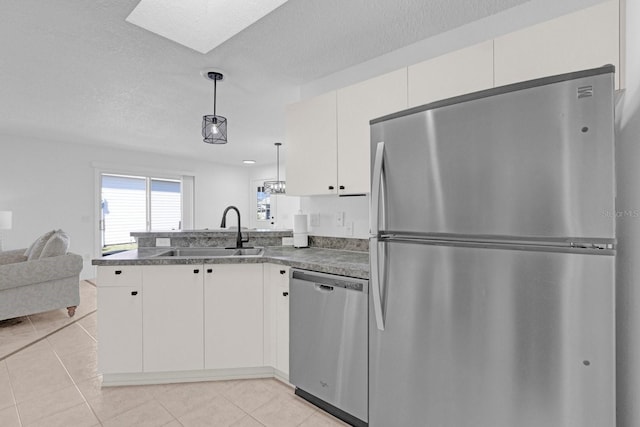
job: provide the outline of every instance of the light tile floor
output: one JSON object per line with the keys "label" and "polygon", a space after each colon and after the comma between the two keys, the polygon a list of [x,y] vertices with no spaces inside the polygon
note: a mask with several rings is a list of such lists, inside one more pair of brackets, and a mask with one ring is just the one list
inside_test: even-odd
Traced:
{"label": "light tile floor", "polygon": [[[277,427],[300,426],[306,427],[347,425],[294,395],[292,387],[274,379],[245,380],[101,388],[101,377],[96,370],[96,312],[82,318],[7,357],[0,356],[0,427],[58,426],[87,427],[96,426],[122,427],[131,426],[220,426],[251,427],[270,426]],[[10,332],[4,331],[0,338],[7,346],[12,339]]]}

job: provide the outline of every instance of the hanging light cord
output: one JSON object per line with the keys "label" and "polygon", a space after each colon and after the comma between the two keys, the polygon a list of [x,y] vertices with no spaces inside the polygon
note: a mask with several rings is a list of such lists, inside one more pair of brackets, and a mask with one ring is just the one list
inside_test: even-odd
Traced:
{"label": "hanging light cord", "polygon": [[215,78],[213,79],[214,83],[214,118],[216,115],[216,93],[217,79]]}
{"label": "hanging light cord", "polygon": [[278,144],[277,149],[277,179],[278,185],[280,185],[279,172],[279,151],[280,147]]}

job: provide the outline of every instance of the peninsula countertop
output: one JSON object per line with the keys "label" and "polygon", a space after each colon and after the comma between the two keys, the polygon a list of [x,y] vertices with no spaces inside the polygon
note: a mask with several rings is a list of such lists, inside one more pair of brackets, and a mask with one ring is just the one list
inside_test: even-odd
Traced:
{"label": "peninsula countertop", "polygon": [[226,257],[163,257],[157,255],[172,248],[143,248],[118,253],[100,258],[93,259],[91,264],[99,266],[120,265],[168,265],[185,264],[274,263],[314,271],[365,279],[369,279],[369,256],[367,252],[352,251],[335,249],[328,249],[312,247],[308,248],[296,248],[288,246],[266,246],[264,255],[257,257],[244,257],[240,256]]}

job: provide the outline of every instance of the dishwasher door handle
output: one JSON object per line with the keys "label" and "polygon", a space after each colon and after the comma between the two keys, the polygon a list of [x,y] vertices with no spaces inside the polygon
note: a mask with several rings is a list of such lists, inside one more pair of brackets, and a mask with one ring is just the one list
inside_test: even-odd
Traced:
{"label": "dishwasher door handle", "polygon": [[335,287],[319,284],[315,284],[314,287],[316,291],[321,292],[328,293],[333,292],[334,288]]}

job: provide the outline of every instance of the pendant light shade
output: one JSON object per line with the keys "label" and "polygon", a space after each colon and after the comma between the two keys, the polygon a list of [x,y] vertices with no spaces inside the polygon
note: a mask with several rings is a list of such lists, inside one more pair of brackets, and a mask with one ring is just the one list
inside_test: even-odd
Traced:
{"label": "pendant light shade", "polygon": [[280,181],[279,174],[279,150],[282,143],[277,142],[273,145],[275,145],[277,149],[277,177],[275,181],[264,181],[264,192],[272,194],[286,194],[286,185],[285,181]]}
{"label": "pendant light shade", "polygon": [[222,116],[216,115],[216,95],[217,81],[221,81],[223,78],[223,74],[210,71],[204,76],[214,82],[214,111],[213,115],[207,115],[203,116],[202,125],[202,130],[203,142],[211,144],[227,144],[227,119]]}

